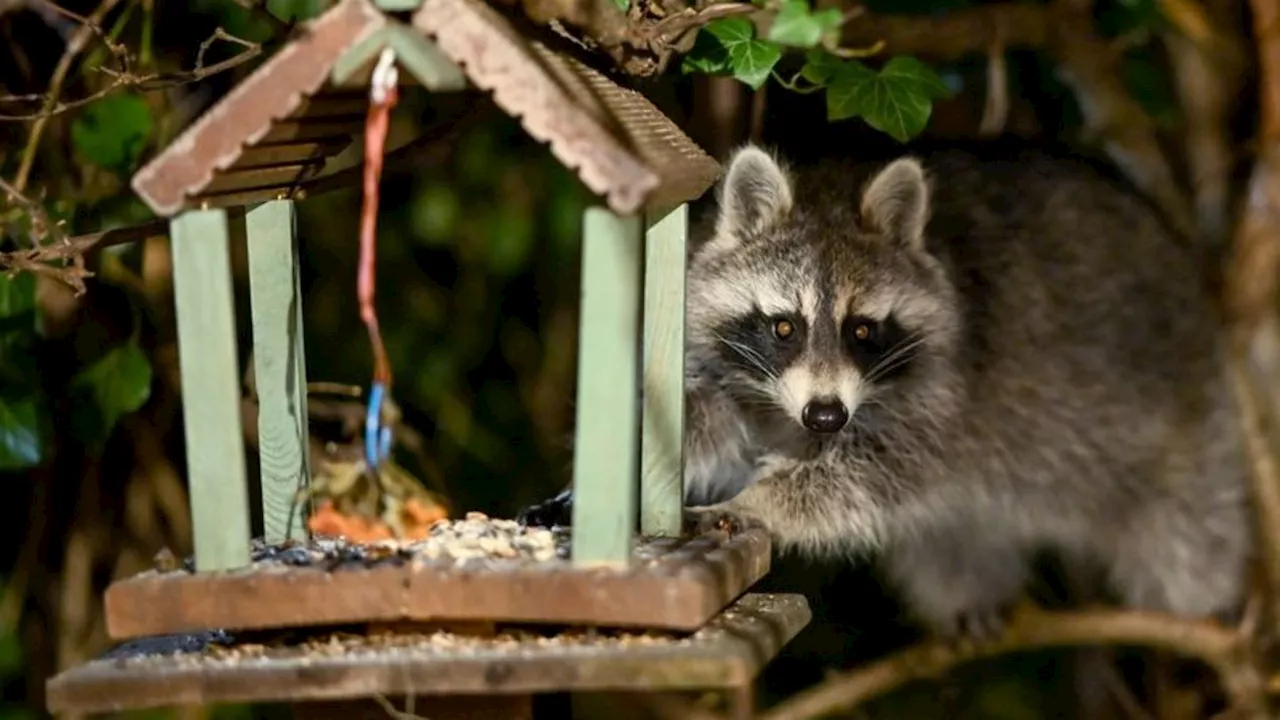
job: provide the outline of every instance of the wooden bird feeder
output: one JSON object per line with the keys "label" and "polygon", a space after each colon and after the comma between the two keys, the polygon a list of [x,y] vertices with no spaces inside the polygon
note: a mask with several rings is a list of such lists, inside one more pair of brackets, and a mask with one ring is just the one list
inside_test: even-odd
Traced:
{"label": "wooden bird feeder", "polygon": [[[218,102],[133,177],[133,188],[158,215],[169,218],[194,545],[194,567],[154,570],[113,583],[105,597],[108,633],[133,644],[49,680],[51,711],[97,712],[168,705],[256,700],[329,700],[383,695],[516,696],[559,690],[741,688],[810,618],[801,597],[743,594],[769,570],[769,538],[756,531],[682,538],[684,289],[688,203],[709,190],[721,168],[650,102],[571,56],[524,37],[483,0],[340,0]],[[393,50],[401,82],[433,93],[479,91],[512,116],[600,199],[584,214],[573,524],[562,555],[548,560],[485,558],[465,563],[392,552],[373,562],[345,562],[309,539],[294,500],[310,481],[305,360],[295,232],[295,202],[360,180],[360,161],[347,152],[364,131],[371,73],[386,48]],[[195,642],[212,630],[249,633],[407,622],[619,628],[667,633],[654,641],[633,645],[569,639],[524,645],[480,638],[481,651],[463,652],[404,639],[322,659],[302,640],[252,652],[237,642]],[[233,235],[248,242],[264,539],[252,542],[229,249]],[[154,635],[186,637],[184,652],[155,657]],[[288,552],[310,554],[311,562],[281,561]],[[502,717],[526,717],[526,710],[501,710]]]}

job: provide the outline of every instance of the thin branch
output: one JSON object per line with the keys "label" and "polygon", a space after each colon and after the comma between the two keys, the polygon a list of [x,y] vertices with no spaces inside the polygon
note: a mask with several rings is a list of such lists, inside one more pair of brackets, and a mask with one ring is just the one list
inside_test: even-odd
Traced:
{"label": "thin branch", "polygon": [[761,716],[761,720],[798,720],[820,717],[856,706],[913,680],[935,678],[967,662],[1029,649],[1114,644],[1152,647],[1203,660],[1218,673],[1233,709],[1240,717],[1265,718],[1267,684],[1249,647],[1249,639],[1234,630],[1214,623],[1140,611],[1089,610],[1073,612],[1051,612],[1024,605],[1014,614],[1003,638],[993,644],[963,649],[932,641],[911,647],[864,666],[832,676],[828,680],[786,700]]}
{"label": "thin branch", "polygon": [[100,23],[121,0],[103,0],[87,18],[70,40],[56,66],[50,81],[47,95],[40,115],[32,126],[13,185],[20,193],[25,190],[35,158],[35,154],[51,111],[57,103],[62,91],[62,87],[75,59],[83,50],[95,33],[100,33]]}
{"label": "thin branch", "polygon": [[[19,121],[46,119],[97,100],[121,89],[133,87],[143,91],[152,91],[197,82],[239,66],[260,55],[263,51],[261,45],[231,35],[221,28],[217,28],[213,34],[201,44],[196,67],[191,70],[172,73],[155,73],[143,75],[135,75],[104,68],[100,71],[112,76],[112,83],[86,97],[72,101],[58,102],[51,108],[47,103],[41,110],[28,114],[0,114],[0,120]],[[227,59],[208,66],[203,65],[203,57],[209,46],[219,38],[243,46],[245,50]],[[0,103],[37,100],[47,97],[40,95],[12,96],[0,98]]]}

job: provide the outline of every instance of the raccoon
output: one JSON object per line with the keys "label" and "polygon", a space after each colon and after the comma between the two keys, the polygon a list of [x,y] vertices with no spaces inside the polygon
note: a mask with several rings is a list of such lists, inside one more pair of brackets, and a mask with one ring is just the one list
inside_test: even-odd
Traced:
{"label": "raccoon", "polygon": [[[1030,147],[992,154],[954,147],[867,165],[832,159],[790,167],[759,146],[735,151],[718,191],[716,215],[690,258],[686,320],[686,504],[692,517],[708,524],[724,516],[768,528],[779,548],[814,556],[877,556],[921,622],[942,635],[991,634],[1026,586],[1032,554],[1047,548],[1077,567],[1100,570],[1124,604],[1191,615],[1231,614],[1241,603],[1251,536],[1243,456],[1224,366],[1222,328],[1193,253],[1142,198],[1084,161]],[[524,515],[534,521],[567,520],[569,490]]]}
{"label": "raccoon", "polygon": [[781,547],[812,555],[876,554],[921,621],[942,634],[989,634],[1025,588],[1032,553],[1049,548],[1074,567],[1097,569],[1124,605],[1191,615],[1231,615],[1241,604],[1252,537],[1244,459],[1226,373],[1222,324],[1193,253],[1143,199],[1083,162],[1026,147],[994,160],[959,148],[900,158],[863,172],[845,162],[820,162],[792,169],[761,148],[748,145],[731,157],[712,235],[691,260],[687,319],[689,384],[688,496],[704,518],[728,516],[767,527]]}

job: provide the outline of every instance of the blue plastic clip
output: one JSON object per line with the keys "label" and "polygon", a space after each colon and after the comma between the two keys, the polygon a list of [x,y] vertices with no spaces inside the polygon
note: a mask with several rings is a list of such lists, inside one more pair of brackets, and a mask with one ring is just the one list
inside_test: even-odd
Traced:
{"label": "blue plastic clip", "polygon": [[382,410],[385,392],[385,388],[382,382],[374,382],[370,390],[369,401],[366,418],[365,437],[365,457],[368,468],[376,470],[389,457],[391,448],[391,434],[390,427],[382,425]]}

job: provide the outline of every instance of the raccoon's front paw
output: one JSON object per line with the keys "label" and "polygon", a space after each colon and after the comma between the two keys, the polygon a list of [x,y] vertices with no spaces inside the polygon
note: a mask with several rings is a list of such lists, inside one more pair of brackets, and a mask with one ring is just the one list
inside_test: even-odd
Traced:
{"label": "raccoon's front paw", "polygon": [[516,517],[517,522],[526,526],[557,527],[569,527],[572,522],[572,508],[573,502],[572,487],[543,502],[533,505],[518,513]]}
{"label": "raccoon's front paw", "polygon": [[759,527],[759,523],[727,510],[713,508],[700,509],[685,509],[684,514],[684,531],[686,535],[695,537],[711,533],[725,533],[731,536],[752,527]]}

